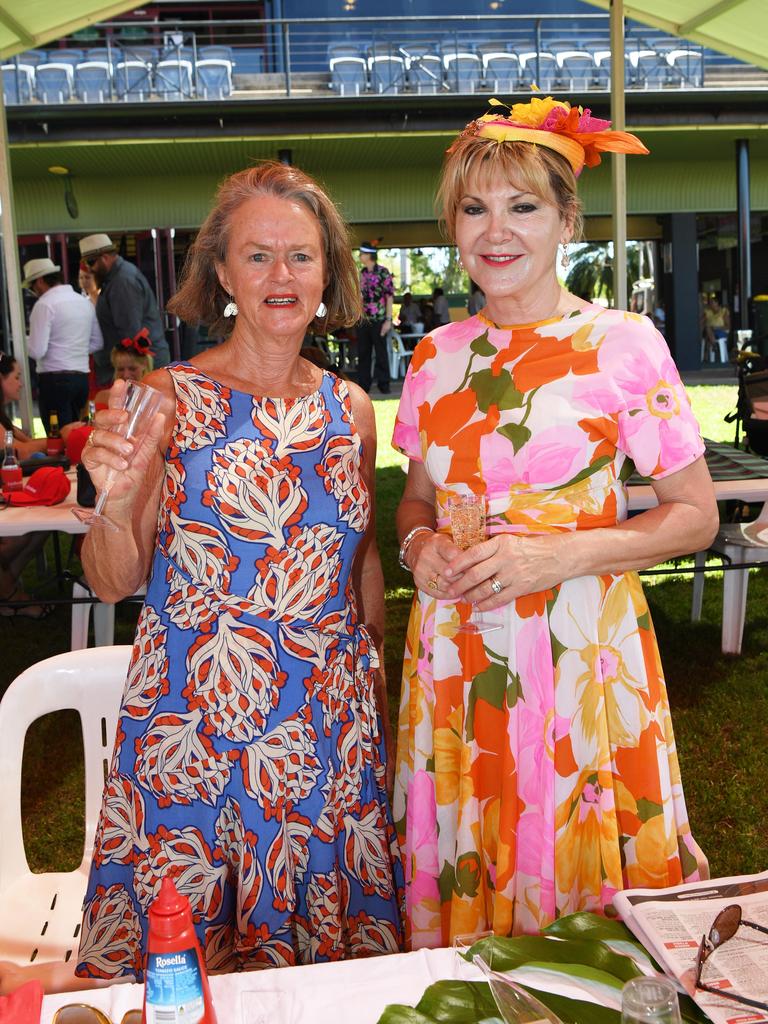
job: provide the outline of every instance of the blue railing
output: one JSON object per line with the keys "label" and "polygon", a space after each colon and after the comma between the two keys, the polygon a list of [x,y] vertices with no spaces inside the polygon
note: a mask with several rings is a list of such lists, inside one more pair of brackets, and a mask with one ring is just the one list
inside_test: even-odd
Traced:
{"label": "blue railing", "polygon": [[[590,93],[609,89],[611,59],[608,17],[599,14],[574,16],[469,16],[315,19],[167,23],[152,21],[127,26],[117,22],[88,27],[87,34],[65,38],[43,50],[28,50],[2,66],[5,100],[8,105],[242,99],[320,96],[363,96],[391,94],[525,94],[535,87],[543,92]],[[626,32],[626,86],[629,91],[716,88],[768,88],[768,73],[731,58],[631,22]]]}

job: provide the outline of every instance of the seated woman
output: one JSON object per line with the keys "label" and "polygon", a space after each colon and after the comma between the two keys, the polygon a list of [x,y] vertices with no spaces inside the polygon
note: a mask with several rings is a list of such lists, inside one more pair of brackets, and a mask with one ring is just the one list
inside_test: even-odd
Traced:
{"label": "seated woman", "polygon": [[[16,452],[19,459],[25,459],[36,453],[45,453],[47,449],[47,437],[32,438],[12,422],[7,410],[7,405],[18,401],[21,395],[22,387],[21,370],[15,358],[3,352],[0,356],[0,425],[4,431],[9,430],[13,431]],[[62,432],[62,437],[66,433],[64,428]]]}
{"label": "seated woman", "polygon": [[[21,370],[15,358],[0,351],[0,427],[4,430],[12,430],[14,437],[14,445],[18,459],[23,460],[35,454],[43,454],[47,453],[48,437],[36,438],[31,437],[11,420],[7,407],[20,399],[22,388]],[[65,442],[72,430],[83,425],[80,420],[61,426],[60,433]]]}
{"label": "seated woman", "polygon": [[[52,610],[52,606],[40,605],[13,606],[4,602],[22,602],[30,599],[18,582],[22,572],[30,560],[35,557],[45,544],[47,532],[36,532],[17,537],[0,538],[0,617],[21,616],[37,619],[42,618]],[[47,438],[32,438],[12,422],[7,410],[7,404],[18,401],[21,394],[22,384],[20,367],[14,358],[5,353],[0,353],[0,425],[3,431],[13,431],[15,449],[19,458],[24,459],[36,453],[46,454]],[[66,435],[74,423],[62,429],[62,436]]]}
{"label": "seated woman", "polygon": [[[114,379],[139,381],[153,369],[153,361],[150,351],[151,344],[147,328],[144,328],[132,338],[124,338],[113,347],[110,356],[110,360],[114,369]],[[97,409],[107,409],[110,389],[105,388],[95,394],[94,399]]]}

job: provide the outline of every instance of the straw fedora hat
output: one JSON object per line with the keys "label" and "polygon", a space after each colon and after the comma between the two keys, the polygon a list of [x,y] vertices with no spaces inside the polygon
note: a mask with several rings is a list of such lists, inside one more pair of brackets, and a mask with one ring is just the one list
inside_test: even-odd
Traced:
{"label": "straw fedora hat", "polygon": [[109,235],[105,233],[97,233],[85,237],[79,240],[79,248],[82,257],[87,258],[105,252],[115,251],[115,247]]}
{"label": "straw fedora hat", "polygon": [[23,276],[22,286],[27,289],[33,281],[53,273],[58,273],[61,269],[60,265],[55,265],[48,257],[33,259],[25,263],[23,269]]}

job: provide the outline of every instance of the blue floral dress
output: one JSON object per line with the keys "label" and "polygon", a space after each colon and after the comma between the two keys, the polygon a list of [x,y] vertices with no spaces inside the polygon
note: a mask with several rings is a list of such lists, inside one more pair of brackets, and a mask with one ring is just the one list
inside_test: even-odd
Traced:
{"label": "blue floral dress", "polygon": [[166,873],[189,898],[198,935],[210,971],[312,962],[396,951],[401,947],[401,869],[384,783],[382,736],[374,699],[375,647],[357,618],[350,569],[369,520],[370,500],[360,469],[361,447],[345,383],[326,373],[317,392],[294,399],[256,398],[221,385],[188,363],[170,368],[176,393],[177,425],[168,450],[151,579],[138,626],[97,833],[84,910],[77,975],[104,978],[142,974],[148,909]]}

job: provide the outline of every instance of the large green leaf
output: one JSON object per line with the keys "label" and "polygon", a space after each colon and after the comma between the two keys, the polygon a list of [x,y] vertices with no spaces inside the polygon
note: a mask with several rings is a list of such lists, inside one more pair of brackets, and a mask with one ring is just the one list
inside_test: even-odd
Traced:
{"label": "large green leaf", "polygon": [[618,920],[608,919],[600,915],[588,912],[576,912],[554,922],[542,930],[543,934],[565,939],[578,939],[603,941],[617,953],[632,957],[638,965],[660,971],[660,967],[626,925]]}
{"label": "large green leaf", "polygon": [[[559,975],[564,982],[569,979],[581,981],[595,998],[610,989],[613,999],[619,1000],[622,983],[641,974],[630,957],[610,948],[608,943],[620,944],[647,956],[644,949],[621,922],[584,912],[567,916],[549,926],[542,935],[511,938],[488,937],[475,943],[465,955],[467,960],[478,954],[497,971],[529,970],[529,977],[517,981],[546,1005],[566,1024],[620,1024],[620,1014],[610,1007],[552,994],[537,986],[550,984]],[[500,1024],[499,1013],[486,982],[440,981],[429,987],[415,1008],[398,1005],[388,1006],[378,1024]],[[684,1024],[706,1024],[708,1018],[688,996],[680,996],[681,1016]]]}
{"label": "large green leaf", "polygon": [[[398,1004],[387,1007],[377,1024],[502,1024],[499,1013],[487,983],[481,982],[443,981],[430,985],[415,1009]],[[616,1010],[579,1000],[572,1000],[565,997],[539,991],[523,986],[545,1004],[566,1024],[620,1024],[620,1015]]]}
{"label": "large green leaf", "polygon": [[532,993],[562,1020],[564,1024],[620,1024],[621,1016],[619,1012],[611,1008],[546,992],[530,989]]}
{"label": "large green leaf", "polygon": [[468,982],[455,980],[437,982],[428,988],[415,1008],[433,1021],[454,1024],[472,1024],[476,1022],[499,1018],[499,1012],[488,985],[484,982]]}
{"label": "large green leaf", "polygon": [[[397,1004],[388,1006],[377,1024],[502,1024],[489,987],[485,982],[454,981],[437,982],[428,988],[415,1008]],[[620,1014],[617,1010],[582,1000],[573,999],[536,989],[529,985],[522,985],[548,1007],[566,1024],[620,1024]],[[707,1024],[707,1018],[687,996],[680,999],[682,1019],[686,1024]]]}
{"label": "large green leaf", "polygon": [[572,965],[581,965],[601,971],[621,981],[626,981],[642,973],[628,957],[616,953],[601,941],[573,939],[560,939],[544,936],[520,936],[516,938],[488,937],[473,945],[465,955],[470,962],[474,955],[478,954],[497,971],[510,970],[533,961]]}
{"label": "large green leaf", "polygon": [[588,912],[578,912],[559,919],[543,929],[542,934],[564,939],[605,940],[625,941],[636,942],[634,935],[621,921],[608,919],[600,915]]}
{"label": "large green leaf", "polygon": [[423,1014],[414,1008],[403,1004],[390,1004],[385,1008],[384,1012],[380,1018],[378,1024],[434,1024],[434,1019]]}

